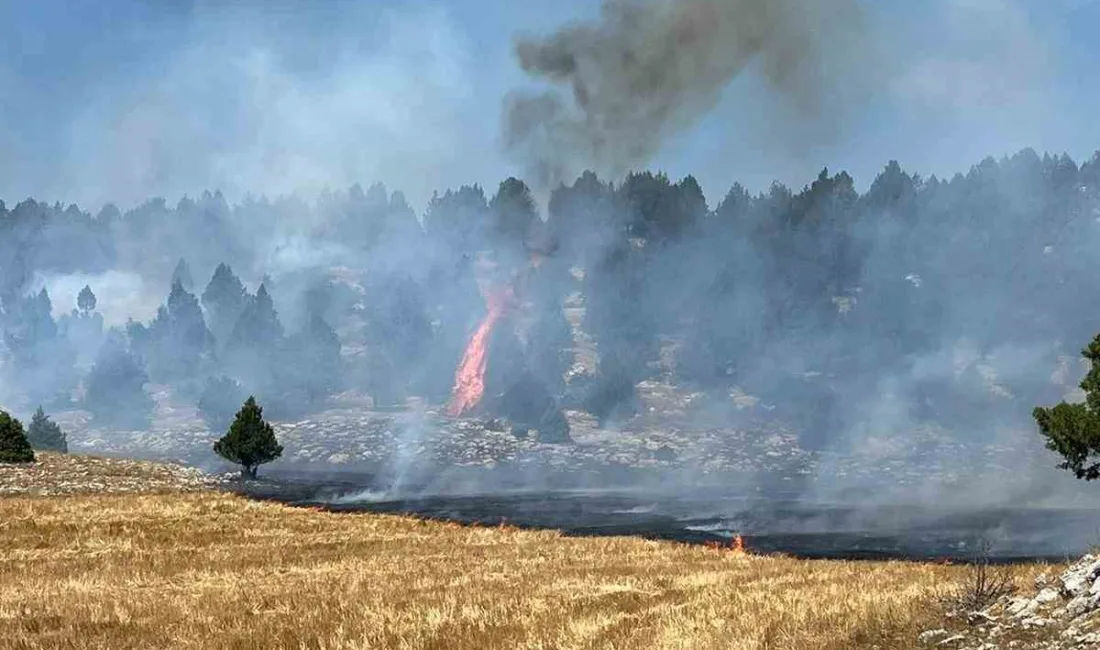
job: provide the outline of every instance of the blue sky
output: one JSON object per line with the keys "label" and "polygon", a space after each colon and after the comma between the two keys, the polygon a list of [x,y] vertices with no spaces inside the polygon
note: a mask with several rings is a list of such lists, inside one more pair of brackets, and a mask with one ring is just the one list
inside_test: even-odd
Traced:
{"label": "blue sky", "polygon": [[[519,169],[498,146],[500,104],[506,92],[529,85],[510,55],[516,33],[544,33],[565,22],[596,16],[600,0],[560,0],[554,4],[505,0],[417,0],[406,2],[275,0],[265,2],[0,0],[0,198],[11,204],[26,197],[77,202],[93,210],[109,199],[126,207],[154,194],[173,200],[208,188],[269,194],[383,180],[421,208],[433,190],[475,181],[490,186]],[[1089,0],[876,0],[866,0],[871,25],[883,46],[849,74],[869,76],[888,67],[889,73],[871,100],[838,119],[828,135],[810,140],[775,132],[777,105],[750,73],[728,86],[720,105],[701,122],[668,141],[649,166],[698,177],[713,205],[736,180],[757,191],[776,179],[801,187],[823,166],[849,170],[864,187],[889,158],[925,175],[962,172],[985,155],[1003,155],[1027,146],[1087,158],[1100,147],[1100,2]]]}

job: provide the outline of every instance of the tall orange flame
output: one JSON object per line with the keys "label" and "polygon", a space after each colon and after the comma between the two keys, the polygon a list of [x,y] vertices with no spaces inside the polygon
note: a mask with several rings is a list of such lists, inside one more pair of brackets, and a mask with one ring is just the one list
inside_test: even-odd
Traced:
{"label": "tall orange flame", "polygon": [[487,313],[472,336],[464,352],[461,362],[456,371],[452,400],[447,411],[451,417],[459,417],[477,405],[483,397],[485,376],[488,357],[488,346],[490,335],[495,325],[505,312],[508,296],[506,291],[498,291],[487,296]]}

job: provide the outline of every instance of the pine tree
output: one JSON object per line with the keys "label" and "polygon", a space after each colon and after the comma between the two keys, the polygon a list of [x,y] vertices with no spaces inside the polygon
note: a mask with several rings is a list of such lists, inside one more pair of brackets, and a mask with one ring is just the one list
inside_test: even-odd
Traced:
{"label": "pine tree", "polygon": [[0,411],[0,463],[28,463],[36,460],[31,446],[28,442],[21,422],[4,411]]}
{"label": "pine tree", "polygon": [[288,339],[284,347],[283,363],[276,370],[279,377],[279,386],[284,402],[297,402],[300,407],[311,407],[320,400],[336,392],[342,384],[341,343],[336,333],[321,316],[313,314],[306,328]]}
{"label": "pine tree", "polygon": [[77,304],[79,309],[83,315],[87,315],[96,309],[97,300],[89,285],[86,285],[81,291],[77,298]]}
{"label": "pine tree", "polygon": [[258,465],[273,461],[281,456],[283,448],[277,441],[272,427],[263,418],[263,409],[257,403],[254,397],[250,396],[240,410],[225,436],[215,442],[213,450],[220,456],[242,467],[242,479],[256,479]]}
{"label": "pine tree", "polygon": [[1086,395],[1086,402],[1071,404],[1063,402],[1051,408],[1037,407],[1032,413],[1046,441],[1047,448],[1060,454],[1065,459],[1057,467],[1071,471],[1078,479],[1089,480],[1100,479],[1100,333],[1081,354],[1092,364],[1090,370],[1079,385]]}
{"label": "pine tree", "polygon": [[195,296],[184,289],[181,282],[175,281],[165,304],[158,309],[157,315],[150,325],[143,343],[135,345],[147,358],[152,378],[158,382],[170,383],[195,377],[203,361],[208,358],[213,346],[213,336],[207,328],[201,308]]}
{"label": "pine tree", "polygon": [[218,342],[223,345],[229,338],[234,326],[248,302],[246,290],[240,280],[228,265],[221,263],[216,269],[201,297],[202,304],[209,312],[211,329]]}
{"label": "pine tree", "polygon": [[64,453],[68,452],[66,436],[58,424],[51,421],[40,405],[33,417],[26,434],[28,442],[34,450],[53,451]]}
{"label": "pine tree", "polygon": [[122,336],[113,332],[105,344],[85,381],[86,389],[84,405],[96,422],[120,426],[147,427],[155,403],[144,391],[143,385],[150,380],[139,358],[129,351]]}
{"label": "pine tree", "polygon": [[284,333],[272,300],[265,286],[261,284],[255,296],[244,309],[233,328],[228,344],[233,348],[271,348],[282,338]]}
{"label": "pine tree", "polygon": [[189,266],[185,259],[181,258],[174,269],[171,281],[172,285],[179,284],[188,292],[193,291],[194,285],[193,277]]}

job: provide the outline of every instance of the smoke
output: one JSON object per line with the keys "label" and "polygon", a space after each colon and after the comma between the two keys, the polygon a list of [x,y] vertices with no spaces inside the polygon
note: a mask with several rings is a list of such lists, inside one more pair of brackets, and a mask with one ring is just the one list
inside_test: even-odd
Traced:
{"label": "smoke", "polygon": [[94,287],[97,300],[97,312],[103,316],[105,327],[123,326],[128,319],[147,320],[154,316],[158,305],[164,298],[164,292],[160,285],[152,286],[137,273],[121,270],[111,270],[103,273],[91,274],[80,273],[70,274],[44,273],[36,274],[29,286],[30,294],[45,289],[51,298],[54,318],[59,318],[68,314],[77,307],[77,296],[85,286]]}
{"label": "smoke", "polygon": [[[35,195],[61,198],[94,209],[108,201],[127,207],[154,195],[175,198],[206,188],[219,189],[234,201],[249,193],[273,196],[295,192],[313,195],[325,188],[342,188],[367,179],[403,188],[419,206],[459,168],[469,169],[471,160],[455,155],[471,146],[470,132],[460,126],[478,87],[472,77],[467,42],[445,10],[425,6],[408,9],[354,9],[342,4],[339,23],[320,25],[275,19],[279,15],[243,5],[237,8],[200,3],[185,19],[178,41],[169,40],[162,52],[142,53],[156,62],[153,71],[110,73],[87,91],[89,98],[65,125],[65,144],[53,153],[54,168],[17,186],[31,188]],[[329,12],[319,9],[307,13],[314,19]]]}
{"label": "smoke", "polygon": [[[704,440],[678,467],[644,476],[609,464],[557,483],[554,463],[506,463],[489,471],[437,467],[434,447],[462,437],[419,410],[391,421],[397,448],[379,474],[394,490],[526,487],[600,487],[617,481],[668,493],[688,488],[709,468],[708,450],[744,446],[752,467],[714,489],[803,488],[822,498],[851,499],[851,491],[903,499],[1003,501],[1004,475],[1016,477],[1014,499],[1067,492],[1073,480],[1054,469],[1024,410],[1077,382],[1072,350],[1096,329],[1071,296],[1074,278],[1095,277],[1094,197],[1050,181],[1061,165],[1024,153],[997,173],[984,165],[951,185],[893,178],[859,196],[850,188],[721,196],[736,166],[756,165],[755,175],[784,176],[773,149],[808,148],[846,139],[853,112],[884,88],[909,109],[906,135],[937,151],[937,166],[911,163],[919,146],[860,150],[875,166],[904,155],[911,171],[960,172],[986,154],[1041,140],[1052,112],[995,113],[1000,104],[1031,105],[1051,64],[1048,44],[1029,28],[1016,2],[950,1],[954,47],[933,47],[893,76],[895,61],[859,0],[605,0],[599,18],[514,42],[515,59],[532,84],[506,95],[500,124],[483,109],[498,102],[468,39],[441,9],[384,10],[372,28],[345,5],[339,25],[307,30],[261,20],[263,12],[234,12],[202,4],[178,47],[168,47],[156,75],[103,80],[62,131],[61,163],[33,183],[0,179],[0,190],[31,188],[38,198],[141,206],[95,219],[50,212],[40,220],[72,225],[29,241],[32,276],[21,291],[49,290],[55,317],[70,312],[83,285],[94,288],[106,326],[151,321],[166,299],[177,260],[189,262],[199,298],[218,263],[229,263],[252,294],[264,280],[287,335],[277,364],[288,382],[314,369],[314,342],[298,336],[318,313],[340,336],[344,388],[390,407],[416,396],[438,406],[446,400],[462,349],[484,312],[474,259],[493,248],[503,265],[523,256],[522,245],[504,252],[490,198],[496,187],[466,188],[424,211],[433,192],[499,176],[486,131],[501,127],[505,152],[519,162],[538,199],[591,168],[607,181],[663,158],[669,146],[715,116],[731,123],[702,131],[706,139],[740,138],[742,147],[712,147],[713,165],[692,161],[690,171],[715,178],[708,199],[676,184],[656,210],[677,210],[677,197],[697,202],[700,229],[628,250],[602,286],[601,267],[621,243],[619,205],[596,190],[589,211],[552,227],[590,258],[575,282],[565,254],[550,257],[523,298],[545,310],[528,325],[545,343],[554,306],[589,314],[610,303],[608,320],[686,366],[694,345],[706,363],[723,351],[703,347],[710,337],[737,349],[737,387],[719,377],[698,400],[689,379],[663,393],[653,370],[645,398],[674,412],[671,418],[609,423],[577,449],[608,447],[608,458],[630,457],[632,443],[661,446],[660,433],[677,426]],[[970,112],[993,123],[977,153],[940,137],[942,122],[922,123],[923,112]],[[820,461],[812,475],[780,476],[772,461],[800,454],[781,427],[802,425],[815,435]],[[367,415],[344,440],[320,426],[315,435],[374,452]],[[825,286],[848,251],[834,242],[847,234],[860,259],[837,286]],[[0,403],[14,403],[29,381],[0,367]],[[512,376],[525,359],[497,348],[488,369]],[[884,121],[856,123],[856,143],[875,140]],[[1026,220],[1076,220],[1069,236]],[[226,192],[170,204],[147,197],[194,195],[206,188]],[[583,322],[577,340],[612,335]],[[248,378],[267,375],[260,358],[240,372]],[[1070,355],[1056,382],[1046,381],[1058,356]],[[711,330],[695,338],[688,319],[708,322]],[[1003,259],[1028,264],[1026,277],[1001,265]],[[568,466],[572,451],[553,450],[547,456]],[[858,358],[855,371],[837,371],[847,354]],[[270,201],[247,196],[297,192],[298,196]],[[992,24],[996,33],[988,44],[973,34]],[[727,280],[735,288],[715,299],[711,288]],[[174,361],[170,345],[147,353]],[[782,325],[768,318],[794,304]],[[219,360],[196,379],[224,372]],[[814,178],[799,168],[794,187]],[[751,81],[765,94],[742,93]],[[96,232],[105,244],[89,254]],[[584,376],[568,389],[584,393]],[[531,353],[555,357],[561,347]]]}
{"label": "smoke", "polygon": [[523,71],[554,86],[541,93],[515,92],[506,98],[503,120],[504,145],[523,163],[529,183],[545,192],[589,169],[614,179],[631,167],[646,165],[669,138],[689,129],[714,108],[733,79],[750,70],[764,77],[770,90],[791,108],[795,120],[813,122],[821,139],[829,136],[842,116],[838,113],[846,104],[864,98],[873,69],[856,71],[855,61],[870,58],[871,41],[859,3],[854,0],[803,2],[796,0],[604,0],[599,21],[570,25],[546,37],[524,37],[515,42],[515,55]]}

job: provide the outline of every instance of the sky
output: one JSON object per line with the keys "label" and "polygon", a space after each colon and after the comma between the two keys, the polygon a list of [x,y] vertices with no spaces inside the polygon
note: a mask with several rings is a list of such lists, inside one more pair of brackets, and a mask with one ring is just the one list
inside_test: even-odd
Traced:
{"label": "sky", "polygon": [[[129,208],[154,195],[170,200],[219,188],[233,199],[247,193],[273,195],[380,182],[404,192],[419,211],[434,191],[478,182],[488,189],[523,167],[501,147],[501,106],[507,92],[540,87],[519,70],[511,49],[517,34],[545,34],[562,25],[598,16],[601,0],[558,0],[552,4],[509,0],[309,1],[101,0],[97,2],[0,0],[0,196],[9,206],[25,198],[76,203],[93,212],[109,201]],[[1100,0],[863,0],[877,46],[849,74],[876,80],[873,94],[823,127],[819,122],[800,131],[776,116],[785,109],[751,70],[724,89],[721,102],[702,120],[668,139],[648,166],[676,176],[695,174],[713,207],[735,181],[757,192],[776,180],[801,188],[823,168],[848,170],[864,188],[889,159],[925,176],[961,173],[987,155],[1002,156],[1026,147],[1088,159],[1100,146],[1100,38]]]}

